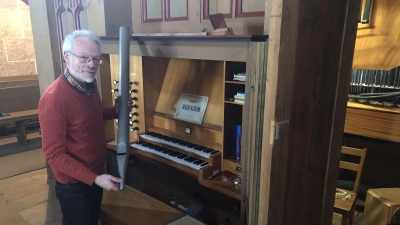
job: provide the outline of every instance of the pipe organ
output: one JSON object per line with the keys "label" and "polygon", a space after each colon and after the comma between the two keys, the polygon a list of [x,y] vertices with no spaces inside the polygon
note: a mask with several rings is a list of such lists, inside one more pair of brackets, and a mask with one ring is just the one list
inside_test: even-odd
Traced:
{"label": "pipe organ", "polygon": [[[196,196],[213,206],[220,205],[237,216],[244,215],[245,210],[246,176],[242,173],[255,159],[248,157],[250,151],[262,151],[253,147],[253,141],[248,132],[256,126],[256,112],[260,113],[262,98],[257,98],[264,92],[266,61],[257,62],[256,58],[265,57],[267,44],[267,36],[236,35],[229,37],[212,37],[208,36],[198,37],[131,37],[130,44],[129,96],[134,100],[134,107],[129,113],[129,122],[130,158],[126,184],[146,191],[145,179],[157,180],[164,185],[176,187],[172,180],[183,178],[177,189],[183,192],[196,192]],[[197,96],[207,96],[208,100],[202,122],[197,124],[174,117],[182,93]],[[118,46],[115,38],[103,37],[103,47],[106,53],[110,55],[111,95],[117,96],[121,82],[118,78],[118,56],[115,51]],[[109,150],[108,171],[112,174],[115,167],[115,153],[118,144],[113,141],[108,144]],[[236,125],[243,128],[239,144],[235,129]],[[243,93],[244,103],[232,100],[239,93]],[[235,73],[246,77],[245,81],[234,81]],[[244,114],[252,115],[253,120],[244,120]],[[114,130],[118,130],[120,120],[114,122]],[[232,204],[222,204],[226,198]],[[239,157],[237,148],[241,148]]]}

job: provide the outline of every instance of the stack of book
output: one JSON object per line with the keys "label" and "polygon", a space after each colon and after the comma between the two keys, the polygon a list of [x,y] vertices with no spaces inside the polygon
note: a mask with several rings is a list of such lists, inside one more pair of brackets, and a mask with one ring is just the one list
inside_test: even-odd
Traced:
{"label": "stack of book", "polygon": [[242,104],[244,104],[245,94],[244,92],[237,92],[236,96],[235,94],[234,97],[234,102]]}
{"label": "stack of book", "polygon": [[244,82],[246,79],[246,72],[241,72],[243,73],[238,73],[234,74],[233,80],[236,81],[240,81]]}

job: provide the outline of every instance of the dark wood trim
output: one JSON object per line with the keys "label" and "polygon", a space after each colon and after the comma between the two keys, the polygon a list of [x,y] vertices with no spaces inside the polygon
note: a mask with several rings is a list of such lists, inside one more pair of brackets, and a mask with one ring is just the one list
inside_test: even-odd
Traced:
{"label": "dark wood trim", "polygon": [[[273,7],[271,14],[270,44],[268,62],[268,77],[277,77],[276,85],[268,84],[266,95],[276,100],[265,106],[274,110],[266,116],[266,126],[272,122],[289,121],[288,135],[273,141],[264,139],[263,152],[262,158],[267,158],[271,155],[270,161],[265,161],[260,190],[259,205],[257,222],[248,224],[269,224],[325,225],[332,223],[334,200],[346,110],[347,96],[350,82],[352,58],[353,57],[359,11],[359,1],[347,0],[340,0],[336,1],[326,0],[309,1],[300,3],[290,0],[273,0],[272,4],[280,7]],[[264,137],[268,137],[276,129],[264,129]],[[274,82],[269,78],[267,83]],[[270,71],[275,66],[276,71]],[[276,93],[272,90],[275,85]]]}
{"label": "dark wood trim", "polygon": [[247,12],[243,12],[242,10],[242,6],[243,0],[236,0],[236,4],[235,15],[236,18],[243,17],[263,17],[265,15],[265,11]]}
{"label": "dark wood trim", "polygon": [[186,0],[186,16],[180,17],[170,17],[170,8],[169,3],[170,5],[170,0],[164,0],[164,5],[165,17],[165,21],[183,21],[188,20],[188,13],[189,15],[188,6],[188,0]]}
{"label": "dark wood trim", "polygon": [[61,15],[65,10],[64,6],[63,8],[62,0],[54,0],[55,10],[55,14],[57,30],[57,35],[59,46],[59,52],[62,53],[58,56],[60,60],[62,71],[64,71],[64,65],[62,62],[64,61],[62,51],[62,44],[60,43],[63,43],[63,32]]}
{"label": "dark wood trim", "polygon": [[[160,22],[164,21],[163,20],[163,12],[162,8],[164,7],[161,7],[161,18],[149,19],[147,17],[147,0],[142,0],[142,13],[143,17],[142,19],[143,23]],[[162,4],[162,0],[160,0],[161,6]]]}
{"label": "dark wood trim", "polygon": [[[209,0],[203,0],[203,19],[209,19]],[[231,0],[230,3],[230,13],[228,13],[222,14],[224,18],[232,18],[233,15],[232,10],[233,12],[232,6],[233,8],[233,3],[232,1],[234,0]]]}
{"label": "dark wood trim", "polygon": [[80,19],[79,14],[84,8],[81,3],[81,0],[69,0],[68,3],[69,3],[68,8],[67,10],[72,13],[74,24],[74,28],[77,30],[81,29],[80,23]]}
{"label": "dark wood trim", "polygon": [[[211,36],[205,35],[203,36],[133,36],[129,39],[132,41],[139,41],[137,42],[146,41],[190,41],[213,42],[252,42],[250,41],[257,42],[262,42],[267,40],[268,39],[268,35],[243,35],[221,36]],[[119,38],[114,36],[100,36],[101,40],[104,41],[110,41],[114,40],[115,41],[119,40]]]}

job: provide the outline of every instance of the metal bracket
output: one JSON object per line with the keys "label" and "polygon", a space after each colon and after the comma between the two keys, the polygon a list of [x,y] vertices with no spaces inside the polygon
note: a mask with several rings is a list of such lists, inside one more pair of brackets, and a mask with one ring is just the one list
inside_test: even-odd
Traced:
{"label": "metal bracket", "polygon": [[277,122],[275,125],[275,135],[274,140],[277,140],[288,135],[289,127],[289,121],[287,120],[285,121]]}

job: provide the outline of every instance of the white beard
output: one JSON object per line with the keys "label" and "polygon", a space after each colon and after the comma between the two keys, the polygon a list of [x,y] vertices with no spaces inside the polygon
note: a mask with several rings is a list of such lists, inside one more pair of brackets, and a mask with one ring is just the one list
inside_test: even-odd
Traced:
{"label": "white beard", "polygon": [[95,77],[95,76],[87,78],[83,77],[80,73],[78,73],[75,71],[71,69],[68,69],[68,70],[72,76],[82,82],[91,83],[94,81]]}

